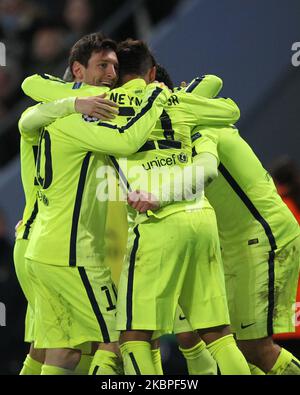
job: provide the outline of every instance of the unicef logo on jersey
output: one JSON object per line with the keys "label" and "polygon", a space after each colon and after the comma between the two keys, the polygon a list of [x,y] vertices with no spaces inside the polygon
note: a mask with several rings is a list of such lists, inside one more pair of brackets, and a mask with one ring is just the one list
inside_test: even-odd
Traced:
{"label": "unicef logo on jersey", "polygon": [[84,121],[89,122],[95,122],[99,121],[99,119],[95,117],[92,117],[88,115],[82,115],[82,119],[83,117]]}
{"label": "unicef logo on jersey", "polygon": [[181,153],[177,156],[179,161],[179,162],[183,163],[187,163],[188,162],[188,158],[186,154],[185,153]]}

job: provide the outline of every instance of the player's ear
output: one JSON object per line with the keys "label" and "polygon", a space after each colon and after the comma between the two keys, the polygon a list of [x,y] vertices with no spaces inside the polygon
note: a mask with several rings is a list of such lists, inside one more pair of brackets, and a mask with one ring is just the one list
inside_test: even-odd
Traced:
{"label": "player's ear", "polygon": [[84,76],[84,66],[80,63],[77,61],[75,61],[72,66],[72,70],[74,77],[74,79],[79,80],[83,80]]}
{"label": "player's ear", "polygon": [[149,79],[150,83],[156,80],[156,66],[153,66],[150,70],[149,75]]}

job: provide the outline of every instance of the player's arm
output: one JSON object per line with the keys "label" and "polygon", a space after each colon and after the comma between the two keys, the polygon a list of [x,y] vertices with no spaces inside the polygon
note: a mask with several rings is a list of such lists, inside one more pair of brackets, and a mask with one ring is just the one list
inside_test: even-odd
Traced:
{"label": "player's arm", "polygon": [[21,86],[23,92],[34,100],[40,102],[47,102],[65,98],[70,97],[98,95],[109,91],[109,88],[105,87],[95,87],[87,85],[80,83],[68,83],[58,78],[45,74],[34,74],[34,75],[27,77],[23,82]]}
{"label": "player's arm", "polygon": [[68,83],[58,78],[45,74],[35,74],[26,78],[21,85],[23,92],[34,100],[38,102],[47,102],[65,98],[67,97],[74,96],[74,97],[78,96],[78,89],[72,89],[75,85],[72,83]]}
{"label": "player's arm", "polygon": [[238,120],[240,116],[240,112],[238,107],[234,101],[229,98],[210,99],[194,95],[190,95],[185,93],[185,98],[183,98],[186,104],[186,121],[190,124],[205,126],[213,125],[218,126],[224,126],[228,125],[233,124]]}
{"label": "player's arm", "polygon": [[[108,87],[91,86],[80,82],[69,83],[51,75],[43,74],[42,75],[36,74],[25,79],[21,86],[25,94],[34,100],[40,102],[47,102],[70,97],[76,97],[99,96],[110,91]],[[103,95],[103,99],[99,102],[103,102],[103,107],[107,112],[109,111],[115,114],[115,108],[119,108],[117,104],[110,100],[104,99],[105,95]]]}
{"label": "player's arm", "polygon": [[151,191],[152,193],[141,191],[133,191],[128,194],[127,200],[128,204],[139,212],[142,213],[148,212],[148,215],[151,215],[151,211],[155,211],[172,203],[184,200],[190,201],[201,197],[205,189],[218,175],[218,160],[213,154],[206,152],[194,156],[193,164],[185,169],[189,171],[189,177],[182,175],[183,168],[177,168],[172,176],[172,181],[174,182],[163,184],[159,191]]}
{"label": "player's arm", "polygon": [[24,138],[29,137],[34,134],[38,132],[41,128],[47,126],[59,118],[67,116],[75,112],[75,98],[71,98],[63,99],[48,103],[41,103],[27,109],[22,115],[19,121],[19,129],[21,133]]}
{"label": "player's arm", "polygon": [[[99,100],[97,100],[98,118],[102,120],[108,120],[113,119],[118,112],[117,110],[118,106],[117,104],[110,100],[105,98],[105,94],[109,92],[109,88],[105,87],[98,87],[86,85],[77,82],[75,83],[68,83],[58,78],[45,74],[41,75],[35,74],[25,79],[22,84],[22,88],[25,94],[36,101],[49,102],[70,97],[81,97],[98,96]],[[86,111],[85,114],[92,116],[96,116]],[[86,101],[87,106],[90,104]]]}
{"label": "player's arm", "polygon": [[[160,195],[160,207],[162,207],[176,201],[180,200],[180,196],[183,196],[185,200],[191,200],[200,197],[206,188],[218,175],[218,165],[219,161],[217,148],[218,144],[218,134],[206,135],[203,127],[202,135],[199,131],[195,131],[192,136],[192,141],[193,147],[192,151],[193,161],[192,166],[188,166],[188,177],[179,175],[174,177],[174,184],[172,185],[171,192],[164,190],[164,186],[161,187]],[[183,169],[177,168],[178,172]]]}
{"label": "player's arm", "polygon": [[101,122],[96,123],[94,122],[90,123],[81,119],[79,127],[75,130],[69,127],[67,118],[60,120],[59,128],[64,131],[64,134],[69,136],[76,145],[85,151],[99,152],[110,155],[124,156],[128,156],[134,153],[145,143],[161,114],[170,96],[168,89],[159,87],[157,84],[150,84],[147,87],[140,111],[124,126],[119,126],[116,124]]}
{"label": "player's arm", "polygon": [[[200,166],[203,170],[203,184],[204,190],[212,182],[218,177],[218,170],[219,160],[218,151],[219,133],[210,133],[207,127],[200,128],[196,127],[191,137],[192,141],[192,148],[193,166]],[[193,181],[198,188],[200,182],[201,184],[201,180],[195,179]]]}
{"label": "player's arm", "polygon": [[159,191],[151,190],[151,193],[143,191],[134,191],[128,194],[128,204],[141,213],[144,213],[148,211],[148,215],[151,215],[151,211],[155,211],[163,207],[183,199],[189,201],[201,197],[206,188],[218,175],[218,166],[219,162],[218,153],[218,133],[214,133],[212,129],[200,128],[192,134],[193,152],[193,161],[192,166],[186,167],[184,171],[189,173],[182,174],[183,168],[176,167],[170,177],[171,182],[160,186]]}
{"label": "player's arm", "polygon": [[35,133],[40,129],[47,126],[52,123],[57,119],[62,118],[75,113],[85,114],[98,119],[108,120],[112,119],[112,115],[108,111],[108,110],[102,101],[104,95],[89,97],[71,97],[46,103],[40,103],[26,110],[22,115],[19,122],[19,129],[21,133],[25,138]]}
{"label": "player's arm", "polygon": [[213,98],[217,96],[221,90],[223,86],[223,82],[222,79],[217,76],[213,75],[205,75],[203,76],[194,78],[190,83],[185,89],[185,92],[192,93],[196,95],[201,96],[208,98]]}

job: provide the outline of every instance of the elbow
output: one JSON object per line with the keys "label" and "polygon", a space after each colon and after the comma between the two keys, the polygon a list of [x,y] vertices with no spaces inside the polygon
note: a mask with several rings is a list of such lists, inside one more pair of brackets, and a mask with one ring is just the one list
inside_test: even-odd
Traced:
{"label": "elbow", "polygon": [[139,150],[142,145],[143,145],[144,141],[142,143],[138,144],[134,141],[128,141],[127,144],[122,147],[122,150],[121,155],[126,156],[126,157],[134,154]]}
{"label": "elbow", "polygon": [[26,124],[26,122],[24,122],[24,117],[21,117],[18,123],[18,126],[19,130],[24,130],[24,128]]}
{"label": "elbow", "polygon": [[234,123],[238,121],[240,117],[240,110],[236,103],[232,101],[232,106],[231,123]]}
{"label": "elbow", "polygon": [[26,78],[25,78],[21,85],[21,88],[26,95],[30,97],[30,93],[32,85],[32,83],[36,77],[37,75],[35,74],[30,76]]}
{"label": "elbow", "polygon": [[137,152],[138,148],[136,149],[135,147],[129,146],[125,146],[118,150],[118,152],[114,151],[114,153],[115,155],[127,157]]}
{"label": "elbow", "polygon": [[216,88],[216,95],[220,92],[223,86],[223,80],[219,77],[215,75],[206,75],[206,77],[211,81],[209,82],[213,83]]}
{"label": "elbow", "polygon": [[18,123],[18,127],[20,131],[25,132],[29,130],[28,124],[26,120],[26,116],[25,116],[21,117],[21,118]]}
{"label": "elbow", "polygon": [[236,110],[234,112],[234,117],[235,121],[234,122],[238,121],[240,117],[240,108],[239,110],[238,106],[236,106]]}
{"label": "elbow", "polygon": [[21,88],[26,95],[29,95],[29,89],[30,83],[33,77],[34,76],[30,76],[30,77],[25,78],[21,85]]}

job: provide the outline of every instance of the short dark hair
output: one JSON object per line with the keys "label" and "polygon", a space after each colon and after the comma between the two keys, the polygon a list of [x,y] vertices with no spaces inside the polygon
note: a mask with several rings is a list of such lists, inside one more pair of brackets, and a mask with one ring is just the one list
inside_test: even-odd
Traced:
{"label": "short dark hair", "polygon": [[155,59],[150,50],[145,42],[141,40],[136,40],[128,39],[124,41],[119,43],[117,47],[117,55],[119,62],[119,77],[122,81],[123,76],[130,74],[133,75],[144,76],[148,71],[152,67],[156,65]]}
{"label": "short dark hair", "polygon": [[163,82],[169,89],[173,90],[174,88],[174,84],[168,72],[165,67],[159,64],[157,64],[156,67],[156,80],[159,82]]}
{"label": "short dark hair", "polygon": [[71,72],[74,78],[72,67],[75,61],[77,61],[84,66],[87,67],[90,58],[93,52],[100,52],[103,50],[111,50],[116,52],[117,48],[116,42],[112,40],[105,37],[101,32],[96,32],[98,33],[93,33],[86,35],[74,44],[70,51],[69,62],[69,67]]}

